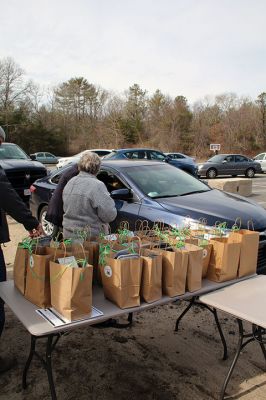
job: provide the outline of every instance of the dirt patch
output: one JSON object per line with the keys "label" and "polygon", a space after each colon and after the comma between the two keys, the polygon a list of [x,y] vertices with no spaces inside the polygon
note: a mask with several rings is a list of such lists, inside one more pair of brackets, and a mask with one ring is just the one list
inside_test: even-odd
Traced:
{"label": "dirt patch", "polygon": [[[58,400],[143,400],[211,400],[219,398],[219,392],[233,356],[237,341],[237,327],[234,320],[226,314],[219,313],[222,327],[228,344],[229,360],[222,361],[223,350],[213,317],[209,312],[198,307],[194,307],[181,322],[178,333],[174,331],[175,321],[186,305],[185,301],[179,303],[165,306],[134,315],[134,322],[131,328],[120,330],[113,328],[99,329],[91,327],[77,329],[60,339],[53,354],[53,368]],[[21,383],[23,367],[29,351],[30,336],[11,311],[7,308],[7,322],[1,341],[1,354],[11,353],[17,357],[18,365],[12,371],[0,376],[0,400],[50,400],[47,376],[39,361],[34,359],[28,374],[28,388],[23,391]],[[266,400],[266,386],[265,361],[258,345],[252,343],[242,352],[228,389],[232,399],[251,400]],[[26,234],[25,229],[10,219],[9,224],[12,241],[4,250],[10,277],[12,277],[12,263],[14,259],[16,245]],[[44,341],[38,345],[41,351],[45,352]]]}

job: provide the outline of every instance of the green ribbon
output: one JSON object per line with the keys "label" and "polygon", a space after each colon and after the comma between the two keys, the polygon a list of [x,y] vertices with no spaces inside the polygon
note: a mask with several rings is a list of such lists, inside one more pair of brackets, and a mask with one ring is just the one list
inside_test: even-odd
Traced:
{"label": "green ribbon", "polygon": [[111,250],[111,246],[108,242],[108,244],[100,244],[99,251],[99,263],[100,265],[104,265],[105,264],[106,256],[108,256],[110,254]]}
{"label": "green ribbon", "polygon": [[25,238],[18,244],[19,249],[20,248],[25,249],[31,254],[33,253],[33,248],[36,247],[37,241],[36,239],[33,239],[29,237]]}

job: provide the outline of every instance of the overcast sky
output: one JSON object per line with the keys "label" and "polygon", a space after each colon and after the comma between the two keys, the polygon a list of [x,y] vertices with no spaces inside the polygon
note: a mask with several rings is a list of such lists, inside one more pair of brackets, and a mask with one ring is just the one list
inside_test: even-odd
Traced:
{"label": "overcast sky", "polygon": [[0,0],[1,19],[0,30],[0,58],[11,56],[26,72],[28,77],[42,85],[55,85],[76,76],[83,76],[90,82],[119,93],[129,88],[132,84],[137,83],[151,95],[158,87],[165,94],[186,96],[190,103],[209,95],[231,92],[253,98],[266,89],[266,37],[265,30],[266,0],[42,0]]}

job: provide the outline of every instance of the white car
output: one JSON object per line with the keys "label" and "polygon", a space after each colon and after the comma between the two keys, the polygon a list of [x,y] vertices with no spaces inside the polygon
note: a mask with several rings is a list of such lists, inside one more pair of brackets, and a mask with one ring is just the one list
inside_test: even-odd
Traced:
{"label": "white car", "polygon": [[261,153],[254,157],[254,160],[260,163],[261,164],[261,168],[263,172],[266,172],[266,153],[264,152],[265,153]]}
{"label": "white car", "polygon": [[106,149],[87,149],[75,155],[68,157],[59,158],[57,165],[56,165],[58,169],[63,167],[70,163],[77,163],[80,159],[83,154],[87,151],[91,151],[96,153],[102,158],[106,155],[112,152],[112,150]]}

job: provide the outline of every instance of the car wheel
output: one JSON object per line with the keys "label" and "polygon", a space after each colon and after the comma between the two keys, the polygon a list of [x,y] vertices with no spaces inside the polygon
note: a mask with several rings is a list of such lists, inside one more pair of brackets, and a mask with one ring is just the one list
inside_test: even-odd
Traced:
{"label": "car wheel", "polygon": [[238,176],[234,174],[233,176],[232,174],[232,177],[236,177]]}
{"label": "car wheel", "polygon": [[213,168],[210,168],[206,173],[206,177],[212,179],[216,177],[217,175],[217,170]]}
{"label": "car wheel", "polygon": [[39,217],[39,221],[42,227],[45,234],[45,235],[50,236],[54,236],[57,232],[57,227],[53,224],[49,222],[45,219],[47,213],[48,207],[49,206],[44,206],[41,210]]}
{"label": "car wheel", "polygon": [[245,173],[245,176],[249,178],[253,178],[255,175],[255,170],[252,168],[248,168]]}

